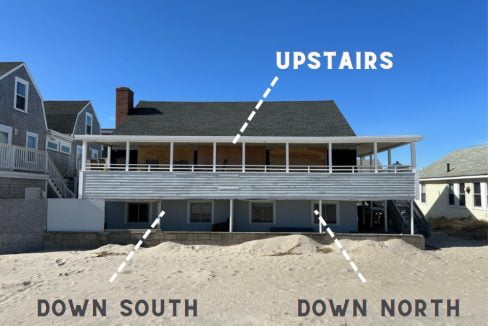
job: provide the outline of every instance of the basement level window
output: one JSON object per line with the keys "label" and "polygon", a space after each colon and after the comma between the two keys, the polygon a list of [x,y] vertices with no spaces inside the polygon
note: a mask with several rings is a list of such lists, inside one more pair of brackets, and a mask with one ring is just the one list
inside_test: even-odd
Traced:
{"label": "basement level window", "polygon": [[210,223],[212,220],[212,202],[210,201],[194,201],[189,203],[189,222],[192,223]]}
{"label": "basement level window", "polygon": [[145,223],[149,222],[149,204],[147,203],[128,203],[128,214],[127,219],[128,223]]}
{"label": "basement level window", "polygon": [[475,182],[474,185],[474,194],[473,192],[474,198],[474,207],[480,207],[482,206],[481,193],[481,183],[477,182]]}
{"label": "basement level window", "polygon": [[251,219],[251,223],[255,223],[257,224],[261,223],[270,224],[274,223],[275,207],[273,202],[250,202]]}

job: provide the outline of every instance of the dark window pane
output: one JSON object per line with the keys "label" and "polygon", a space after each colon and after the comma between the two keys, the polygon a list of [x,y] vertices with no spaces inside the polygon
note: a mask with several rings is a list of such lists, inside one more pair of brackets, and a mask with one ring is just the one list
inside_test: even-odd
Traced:
{"label": "dark window pane", "polygon": [[449,205],[455,205],[454,187],[454,184],[448,184],[449,200]]}
{"label": "dark window pane", "polygon": [[25,98],[21,96],[17,95],[16,98],[16,108],[21,110],[25,111]]}
{"label": "dark window pane", "polygon": [[481,193],[481,190],[480,183],[474,183],[474,192],[475,194],[480,193]]}
{"label": "dark window pane", "polygon": [[138,205],[134,203],[129,203],[128,206],[128,222],[138,222]]}
{"label": "dark window pane", "polygon": [[474,206],[479,207],[481,207],[481,195],[477,194],[475,194],[474,197]]}
{"label": "dark window pane", "polygon": [[211,222],[212,212],[212,203],[208,202],[209,203],[205,202],[200,203],[196,202],[194,203],[190,203],[190,222]]}
{"label": "dark window pane", "polygon": [[337,222],[336,219],[336,205],[334,204],[325,204],[325,206],[323,206],[323,212],[325,212],[326,216],[324,217],[326,222],[329,223],[334,224]]}
{"label": "dark window pane", "polygon": [[251,207],[252,217],[252,219],[251,217],[253,223],[272,223],[273,221],[273,204],[271,203],[252,203]]}
{"label": "dark window pane", "polygon": [[25,97],[26,93],[26,87],[23,83],[17,82],[17,95],[22,95],[20,96]]}
{"label": "dark window pane", "polygon": [[139,222],[148,222],[149,220],[149,205],[147,204],[139,204]]}

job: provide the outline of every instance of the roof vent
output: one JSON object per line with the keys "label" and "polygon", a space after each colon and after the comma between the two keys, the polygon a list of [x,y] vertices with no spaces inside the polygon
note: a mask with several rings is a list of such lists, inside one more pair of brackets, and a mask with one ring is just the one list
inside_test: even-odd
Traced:
{"label": "roof vent", "polygon": [[447,163],[446,166],[446,171],[449,172],[451,171],[450,164],[451,163]]}

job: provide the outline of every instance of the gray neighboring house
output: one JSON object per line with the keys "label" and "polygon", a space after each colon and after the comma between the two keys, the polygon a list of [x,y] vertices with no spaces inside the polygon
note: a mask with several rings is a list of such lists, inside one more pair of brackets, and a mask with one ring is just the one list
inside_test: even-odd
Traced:
{"label": "gray neighboring house", "polygon": [[40,92],[25,63],[21,62],[0,62],[0,199],[19,198],[34,198],[45,197],[50,193],[56,197],[75,197],[65,184],[56,166],[48,156],[46,150],[46,141],[48,133],[44,103]]}
{"label": "gray neighboring house", "polygon": [[428,166],[420,171],[420,191],[421,197],[418,201],[418,205],[425,215],[429,217],[447,217],[452,218],[473,217],[480,220],[488,220],[488,144],[481,145],[457,150],[449,154]]}
{"label": "gray neighboring house", "polygon": [[[76,101],[68,100],[44,101],[48,129],[48,133],[46,141],[46,147],[49,156],[58,169],[69,189],[75,193],[77,192],[78,171],[81,165],[81,141],[77,141],[73,139],[74,135],[100,135],[101,131],[100,124],[92,104],[89,100],[82,100]],[[88,158],[95,160],[102,158],[102,150],[100,145],[93,144],[88,147]]]}

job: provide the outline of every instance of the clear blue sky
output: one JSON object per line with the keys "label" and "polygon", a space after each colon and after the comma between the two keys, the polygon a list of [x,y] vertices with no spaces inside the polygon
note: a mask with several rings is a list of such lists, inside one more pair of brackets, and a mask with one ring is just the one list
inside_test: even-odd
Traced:
{"label": "clear blue sky", "polygon": [[[488,142],[487,63],[487,1],[274,1],[142,1],[0,1],[3,14],[0,23],[0,61],[26,61],[45,99],[91,99],[105,128],[114,125],[114,95],[116,86],[130,86],[135,93],[136,100],[258,100],[265,87],[276,73],[281,79],[270,96],[269,100],[307,100],[334,99],[358,135],[421,134],[426,138],[418,146],[418,164],[424,166],[455,149]],[[279,71],[275,65],[275,51],[390,51],[394,53],[394,69],[386,71],[333,71],[321,70]],[[402,160],[406,153],[399,153]]]}

